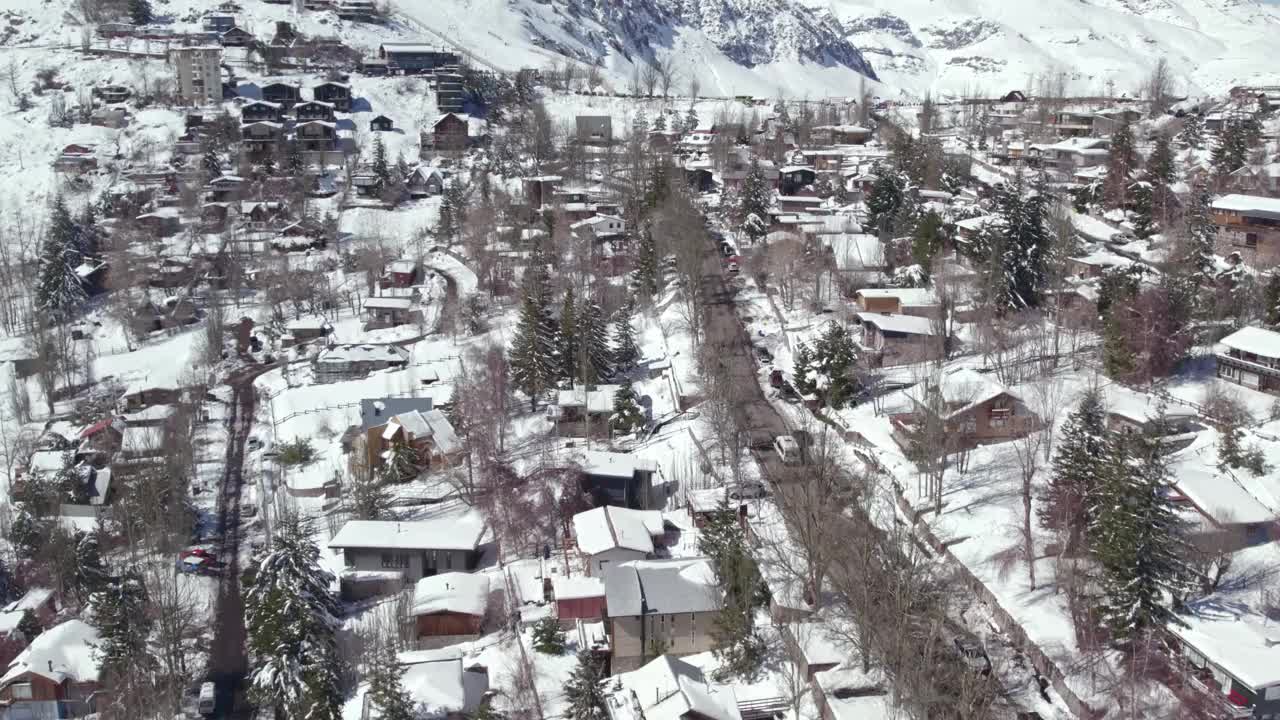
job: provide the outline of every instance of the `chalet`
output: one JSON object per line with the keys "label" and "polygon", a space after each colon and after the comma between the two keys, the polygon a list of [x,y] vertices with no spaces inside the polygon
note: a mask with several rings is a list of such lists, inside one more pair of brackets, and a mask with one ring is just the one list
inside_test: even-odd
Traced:
{"label": "chalet", "polygon": [[274,121],[256,121],[242,125],[242,146],[249,155],[254,155],[270,153],[282,142],[284,135],[282,122]]}
{"label": "chalet", "polygon": [[412,322],[415,314],[413,307],[413,299],[406,297],[375,297],[367,297],[363,304],[363,310],[366,320],[365,329],[392,327]]}
{"label": "chalet", "polygon": [[1214,221],[1217,226],[1216,253],[1226,256],[1236,254],[1247,263],[1256,267],[1267,267],[1280,261],[1280,199],[1234,194],[1217,198],[1212,204],[1211,208]]}
{"label": "chalet", "polygon": [[61,172],[71,172],[80,173],[97,168],[98,162],[95,156],[97,146],[84,144],[72,144],[64,147],[54,162],[55,169]]}
{"label": "chalet", "polygon": [[401,369],[407,366],[410,354],[408,350],[397,345],[383,344],[349,344],[332,346],[319,353],[314,362],[315,375],[317,382],[331,382],[362,378],[373,372],[388,369]]}
{"label": "chalet", "polygon": [[1071,176],[1080,169],[1106,164],[1109,154],[1110,140],[1091,137],[1072,137],[1053,144],[1032,144],[1026,153],[1029,158],[1039,163],[1042,167],[1056,171],[1067,176]]}
{"label": "chalet", "polygon": [[18,628],[27,612],[32,613],[41,629],[47,629],[54,621],[58,608],[55,593],[50,588],[31,587],[19,599],[4,606],[0,611],[0,666],[7,669],[20,652],[27,646],[32,638],[27,637]]}
{"label": "chalet", "polygon": [[304,101],[296,104],[292,109],[297,122],[302,123],[312,121],[318,121],[333,122],[335,117],[334,112],[334,106],[328,103],[319,101]]}
{"label": "chalet", "polygon": [[419,272],[418,262],[412,260],[396,260],[387,265],[383,275],[385,286],[397,288],[409,288],[417,281]]}
{"label": "chalet", "polygon": [[420,43],[385,43],[379,46],[378,55],[379,59],[386,61],[389,71],[408,74],[417,74],[458,65],[461,59],[457,53],[443,50],[438,47]]}
{"label": "chalet", "polygon": [[695,167],[695,168],[685,168],[685,175],[686,181],[690,188],[699,193],[708,193],[714,191],[715,185],[713,173],[708,168]]}
{"label": "chalet", "polygon": [[784,195],[796,195],[813,185],[817,177],[814,168],[802,165],[793,165],[780,168],[780,192]]}
{"label": "chalet", "polygon": [[587,145],[609,145],[612,141],[612,118],[608,116],[595,116],[579,115],[575,118],[577,142]]}
{"label": "chalet", "polygon": [[281,339],[282,346],[290,347],[326,337],[332,330],[332,326],[324,317],[316,315],[289,320],[285,325],[285,334]]}
{"label": "chalet", "polygon": [[599,242],[625,236],[625,223],[621,217],[610,215],[599,214],[570,224],[570,231],[576,236],[582,239],[587,239]]}
{"label": "chalet", "polygon": [[[95,109],[91,112],[89,121],[91,125],[115,129],[119,129],[127,126],[129,121],[129,113],[123,108],[110,108],[104,107]],[[175,149],[179,149],[177,144],[175,144]]]}
{"label": "chalet", "polygon": [[415,585],[410,613],[413,619],[415,631],[414,635],[416,639],[430,638],[438,645],[448,645],[475,639],[482,633],[488,608],[490,585],[488,576],[482,573],[445,572],[419,579]]}
{"label": "chalet", "polygon": [[129,88],[121,85],[105,85],[96,87],[93,91],[94,96],[98,98],[107,104],[114,104],[124,102],[130,98],[132,93]]}
{"label": "chalet", "polygon": [[1280,395],[1280,333],[1260,327],[1244,327],[1219,341],[1220,349],[1215,353],[1218,377],[1253,389]]}
{"label": "chalet", "polygon": [[928,318],[939,317],[940,305],[937,297],[931,290],[923,288],[885,288],[879,289],[866,288],[855,291],[854,302],[857,310],[870,313],[901,314]]}
{"label": "chalet", "polygon": [[278,104],[287,110],[300,100],[300,86],[282,82],[274,82],[261,86],[261,99],[270,102]]}
{"label": "chalet", "polygon": [[521,178],[522,195],[529,206],[535,209],[539,209],[550,204],[555,191],[563,181],[563,177],[556,175],[545,175]]}
{"label": "chalet", "polygon": [[666,655],[681,656],[710,651],[714,644],[712,636],[717,617],[722,607],[722,596],[711,562],[705,558],[628,561],[606,568],[604,578],[612,658],[611,671],[615,674],[637,669],[654,657],[653,648],[662,647]]}
{"label": "chalet", "polygon": [[863,330],[859,343],[871,356],[868,360],[875,366],[888,367],[923,362],[936,359],[942,355],[942,344],[937,338],[932,319],[912,315],[870,312],[855,312],[855,317]]}
{"label": "chalet", "polygon": [[570,389],[557,389],[555,402],[547,407],[548,415],[556,421],[562,432],[580,431],[585,433],[591,425],[607,433],[608,421],[613,412],[614,398],[620,385],[603,384],[583,386],[577,384]]}
{"label": "chalet", "polygon": [[426,168],[419,166],[410,172],[405,182],[406,189],[409,195],[416,198],[439,195],[443,193],[443,177],[438,169],[431,167]]}
{"label": "chalet", "polygon": [[811,132],[811,139],[817,144],[846,145],[863,145],[872,138],[873,130],[869,128],[854,124],[842,124],[838,125],[824,125],[814,127]]}
{"label": "chalet", "polygon": [[110,460],[121,448],[125,423],[120,417],[108,416],[84,428],[78,435],[79,443],[76,450],[76,459],[100,467],[106,466]]}
{"label": "chalet", "polygon": [[1267,195],[1274,196],[1280,193],[1280,162],[1271,162],[1263,164],[1252,164],[1246,165],[1230,173],[1227,179],[1227,185],[1233,192],[1246,195]]}
{"label": "chalet", "polygon": [[99,633],[94,627],[78,619],[71,619],[46,631],[34,639],[10,664],[0,681],[0,706],[9,718],[63,718],[82,717],[98,711],[103,689],[99,677],[101,666],[98,656]]}
{"label": "chalet", "polygon": [[1275,608],[1260,606],[1255,597],[1247,597],[1243,590],[1223,589],[1203,598],[1189,601],[1166,626],[1185,665],[1181,665],[1190,686],[1207,693],[1218,707],[1209,708],[1216,716],[1232,718],[1274,718],[1280,716],[1280,635]]}
{"label": "chalet", "polygon": [[365,438],[366,462],[368,467],[376,469],[383,467],[394,446],[407,445],[414,449],[419,467],[424,469],[456,458],[463,452],[464,448],[453,427],[442,411],[433,407],[432,397],[419,398],[385,398],[377,400],[361,400],[361,431]]}
{"label": "chalet", "polygon": [[660,488],[654,488],[653,478],[658,468],[653,461],[630,454],[605,451],[584,451],[575,460],[582,473],[582,489],[591,496],[597,505],[605,504],[636,509],[647,509],[661,506],[665,499]]}
{"label": "chalet", "polygon": [[1205,427],[1199,420],[1199,415],[1191,406],[1162,402],[1154,396],[1116,384],[1105,388],[1106,426],[1109,431],[1118,435],[1142,435],[1155,439],[1167,454],[1188,446]]}
{"label": "chalet", "polygon": [[576,514],[572,520],[573,534],[579,552],[584,558],[586,575],[602,578],[607,568],[631,560],[640,560],[653,557],[656,548],[661,547],[665,531],[661,512],[656,510],[637,510],[606,505]]}
{"label": "chalet", "polygon": [[468,123],[466,119],[454,113],[446,113],[438,118],[433,124],[430,134],[430,147],[438,152],[459,152],[466,149],[468,142]]}
{"label": "chalet", "polygon": [[650,720],[743,720],[745,710],[741,710],[734,686],[726,683],[711,683],[698,667],[668,655],[661,655],[643,666],[615,678],[606,688],[609,720],[623,720],[627,718],[642,718]]}
{"label": "chalet", "polygon": [[402,652],[399,657],[403,672],[401,682],[406,690],[412,708],[430,708],[422,717],[432,720],[462,720],[479,716],[487,708],[490,700],[488,669],[472,661],[464,663],[463,655],[457,648],[439,648],[435,649]]}
{"label": "chalet", "polygon": [[135,219],[138,224],[152,234],[161,237],[169,236],[177,233],[181,228],[180,208],[167,206],[157,208],[149,212],[138,215]]}
{"label": "chalet", "polygon": [[377,16],[377,10],[373,0],[336,0],[332,3],[334,11],[339,18],[347,20],[368,20]]}
{"label": "chalet", "polygon": [[1050,129],[1059,137],[1067,138],[1087,136],[1094,133],[1093,125],[1096,116],[1091,110],[1075,110],[1069,109],[1056,112],[1049,120]]}
{"label": "chalet", "polygon": [[219,33],[225,32],[238,26],[235,14],[212,12],[205,14],[202,18],[202,27],[205,31]]}
{"label": "chalet", "polygon": [[337,149],[337,135],[335,122],[314,120],[313,121],[301,122],[295,126],[295,134],[296,140],[304,151],[332,151]]}
{"label": "chalet", "polygon": [[1085,255],[1067,258],[1066,267],[1075,276],[1082,279],[1089,279],[1100,278],[1113,269],[1124,269],[1132,266],[1135,261],[1107,250],[1100,250]]}
{"label": "chalet", "polygon": [[315,101],[327,103],[339,112],[350,112],[352,100],[350,86],[344,83],[329,81],[317,85],[312,88],[312,95]]}
{"label": "chalet", "polygon": [[394,130],[394,124],[391,119],[384,115],[376,115],[370,122],[369,127],[371,132],[388,132]]}
{"label": "chalet", "polygon": [[576,576],[554,575],[552,579],[552,594],[555,604],[556,616],[562,627],[570,627],[580,620],[599,620],[605,616],[605,590],[602,578],[598,576]]}
{"label": "chalet", "polygon": [[949,452],[1016,439],[1040,428],[1040,421],[1027,407],[1020,397],[988,375],[968,368],[949,372],[917,384],[906,391],[915,411],[891,416],[895,439],[907,448],[924,423],[937,423],[944,429]]}
{"label": "chalet", "polygon": [[239,27],[233,27],[222,32],[218,36],[218,43],[225,47],[246,47],[255,42],[255,38],[251,33],[244,29]]}
{"label": "chalet", "polygon": [[380,197],[385,186],[382,178],[370,170],[358,170],[350,175],[350,184],[359,196],[373,198]]}
{"label": "chalet", "polygon": [[461,515],[438,515],[432,519],[413,521],[348,521],[328,543],[329,548],[342,551],[347,575],[352,572],[385,571],[395,575],[402,585],[416,583],[419,579],[450,571],[469,572],[474,570],[480,558],[479,552],[486,527],[482,516],[473,510]]}
{"label": "chalet", "polygon": [[805,150],[798,153],[803,162],[798,164],[811,166],[817,173],[835,173],[841,170],[848,156],[843,150]]}

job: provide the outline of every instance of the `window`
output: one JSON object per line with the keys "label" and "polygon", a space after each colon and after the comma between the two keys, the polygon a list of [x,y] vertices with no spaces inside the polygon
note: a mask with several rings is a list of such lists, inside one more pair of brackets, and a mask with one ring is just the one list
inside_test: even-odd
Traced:
{"label": "window", "polygon": [[409,567],[409,555],[401,553],[382,553],[381,558],[381,564],[383,568],[398,569],[405,569]]}
{"label": "window", "polygon": [[963,418],[960,425],[960,431],[963,433],[976,433],[976,421],[972,414]]}
{"label": "window", "polygon": [[1007,416],[1001,415],[992,415],[990,419],[990,426],[994,428],[1002,428],[1006,426],[1007,422]]}
{"label": "window", "polygon": [[1255,233],[1245,233],[1245,246],[1251,248],[1256,248],[1258,244],[1258,235]]}
{"label": "window", "polygon": [[[690,641],[691,645],[696,644],[696,614],[690,613]],[[1277,690],[1280,690],[1278,687]]]}
{"label": "window", "polygon": [[1268,701],[1280,700],[1280,685],[1276,685],[1265,689],[1264,699]]}
{"label": "window", "polygon": [[14,700],[21,700],[32,699],[32,685],[29,683],[21,683],[12,686],[12,695]]}
{"label": "window", "polygon": [[452,552],[445,552],[445,569],[448,570],[452,569],[453,565],[452,560]]}

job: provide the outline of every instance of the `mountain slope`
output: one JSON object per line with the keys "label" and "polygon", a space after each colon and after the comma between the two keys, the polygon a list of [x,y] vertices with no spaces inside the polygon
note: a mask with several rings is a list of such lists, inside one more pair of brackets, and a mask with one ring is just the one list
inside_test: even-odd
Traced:
{"label": "mountain slope", "polygon": [[994,0],[796,0],[805,6],[833,14],[846,28],[848,39],[864,53],[886,85],[919,93],[929,90],[944,93],[982,92],[992,94],[1015,89],[1036,89],[1036,76],[1066,72],[1069,92],[1075,94],[1102,93],[1111,82],[1115,93],[1134,92],[1159,57],[1167,57],[1179,89],[1192,93],[1222,91],[1236,84],[1264,81],[1273,74],[1274,37],[1280,37],[1280,10],[1252,0],[1037,0],[1033,2]]}
{"label": "mountain slope", "polygon": [[671,58],[681,77],[680,88],[683,93],[691,77],[697,77],[702,95],[732,95],[736,94],[810,96],[853,92],[859,81],[875,77],[873,68],[845,35],[844,29],[828,12],[806,8],[792,0],[433,0],[395,0],[396,12],[419,23],[429,39],[453,41],[502,69],[545,66],[563,56],[584,64],[598,64],[613,87],[626,88],[637,67]]}

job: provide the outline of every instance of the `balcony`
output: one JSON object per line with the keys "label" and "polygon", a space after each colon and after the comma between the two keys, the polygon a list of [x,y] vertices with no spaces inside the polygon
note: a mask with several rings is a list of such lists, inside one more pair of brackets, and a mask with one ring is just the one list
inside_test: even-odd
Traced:
{"label": "balcony", "polygon": [[1216,358],[1219,363],[1226,366],[1248,371],[1275,378],[1280,378],[1280,368],[1246,359],[1232,355],[1223,353],[1215,353]]}

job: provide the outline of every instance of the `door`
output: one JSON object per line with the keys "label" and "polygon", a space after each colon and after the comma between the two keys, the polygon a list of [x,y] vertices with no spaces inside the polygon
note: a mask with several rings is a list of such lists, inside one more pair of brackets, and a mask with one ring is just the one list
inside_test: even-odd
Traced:
{"label": "door", "polygon": [[1256,373],[1245,371],[1241,371],[1240,375],[1241,383],[1247,387],[1256,389],[1259,388],[1260,382],[1260,376]]}

